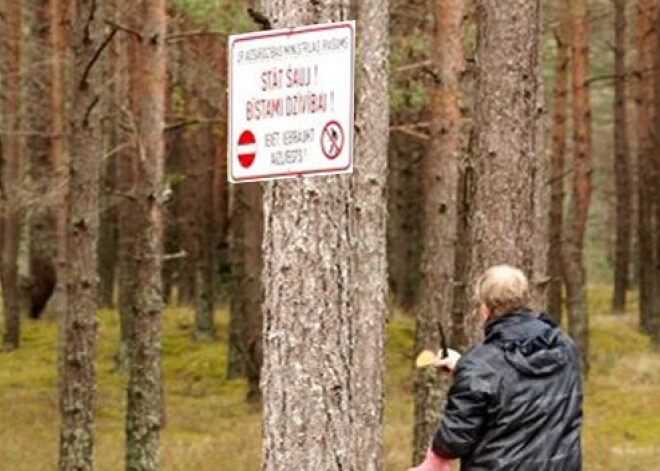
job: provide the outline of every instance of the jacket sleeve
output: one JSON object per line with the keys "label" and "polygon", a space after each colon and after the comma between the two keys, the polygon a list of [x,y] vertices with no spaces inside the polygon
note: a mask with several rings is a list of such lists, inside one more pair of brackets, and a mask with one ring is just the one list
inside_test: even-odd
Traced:
{"label": "jacket sleeve", "polygon": [[454,373],[454,382],[449,391],[448,399],[443,418],[437,430],[432,443],[432,449],[436,455],[450,459],[460,458],[469,455],[482,436],[487,419],[488,406],[491,399],[494,394],[495,382],[494,372],[485,371],[473,361],[465,357],[460,360]]}

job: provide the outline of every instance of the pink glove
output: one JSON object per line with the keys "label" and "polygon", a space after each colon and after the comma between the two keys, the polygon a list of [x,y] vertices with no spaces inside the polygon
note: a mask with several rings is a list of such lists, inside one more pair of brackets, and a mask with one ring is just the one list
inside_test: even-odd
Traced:
{"label": "pink glove", "polygon": [[408,471],[451,471],[451,461],[445,459],[438,456],[429,448],[425,459],[423,463],[418,466],[414,468],[410,468]]}

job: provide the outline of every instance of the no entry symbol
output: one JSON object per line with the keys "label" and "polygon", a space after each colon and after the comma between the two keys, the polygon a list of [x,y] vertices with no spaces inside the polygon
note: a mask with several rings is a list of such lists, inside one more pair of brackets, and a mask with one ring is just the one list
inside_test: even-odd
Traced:
{"label": "no entry symbol", "polygon": [[256,157],[257,146],[254,134],[251,131],[247,130],[240,135],[238,142],[238,156],[239,162],[243,168],[250,168]]}
{"label": "no entry symbol", "polygon": [[328,159],[333,160],[339,156],[344,146],[344,132],[340,124],[336,121],[330,121],[324,128],[321,137],[321,147],[324,154]]}

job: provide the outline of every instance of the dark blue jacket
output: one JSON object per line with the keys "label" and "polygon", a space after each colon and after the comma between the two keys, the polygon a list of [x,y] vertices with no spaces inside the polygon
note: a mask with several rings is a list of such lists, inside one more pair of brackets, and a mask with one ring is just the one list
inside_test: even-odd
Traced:
{"label": "dark blue jacket", "polygon": [[447,458],[461,458],[461,471],[577,471],[581,469],[582,389],[578,354],[571,340],[546,316],[538,316],[528,310],[520,310],[490,321],[486,324],[484,342],[462,357],[457,364],[444,415],[432,444],[434,453]]}

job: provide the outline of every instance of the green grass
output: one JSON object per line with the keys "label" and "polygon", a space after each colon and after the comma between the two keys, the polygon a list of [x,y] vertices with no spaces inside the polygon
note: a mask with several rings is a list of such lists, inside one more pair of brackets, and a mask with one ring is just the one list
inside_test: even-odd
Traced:
{"label": "green grass", "polygon": [[[243,380],[227,381],[225,377],[227,310],[218,311],[219,343],[197,344],[191,340],[192,312],[184,309],[168,309],[164,315],[164,362],[166,397],[166,427],[163,433],[163,470],[205,470],[257,471],[260,467],[260,409],[244,403],[246,386]],[[586,471],[613,470],[660,471],[660,354],[651,352],[648,338],[636,331],[636,315],[614,316],[609,313],[609,289],[593,288],[590,292],[591,322],[592,374],[586,386],[584,451]],[[12,471],[55,470],[58,447],[58,418],[56,360],[56,325],[52,322],[32,322],[26,320],[23,325],[23,345],[19,351],[0,356],[0,469]],[[413,324],[411,319],[395,312],[388,328],[385,429],[385,459],[387,471],[405,471],[410,464],[411,450]],[[114,373],[114,356],[118,334],[118,320],[115,312],[103,311],[99,313],[97,429],[97,470],[122,470],[124,394],[125,377]],[[630,309],[634,312],[636,299],[632,299]]]}

